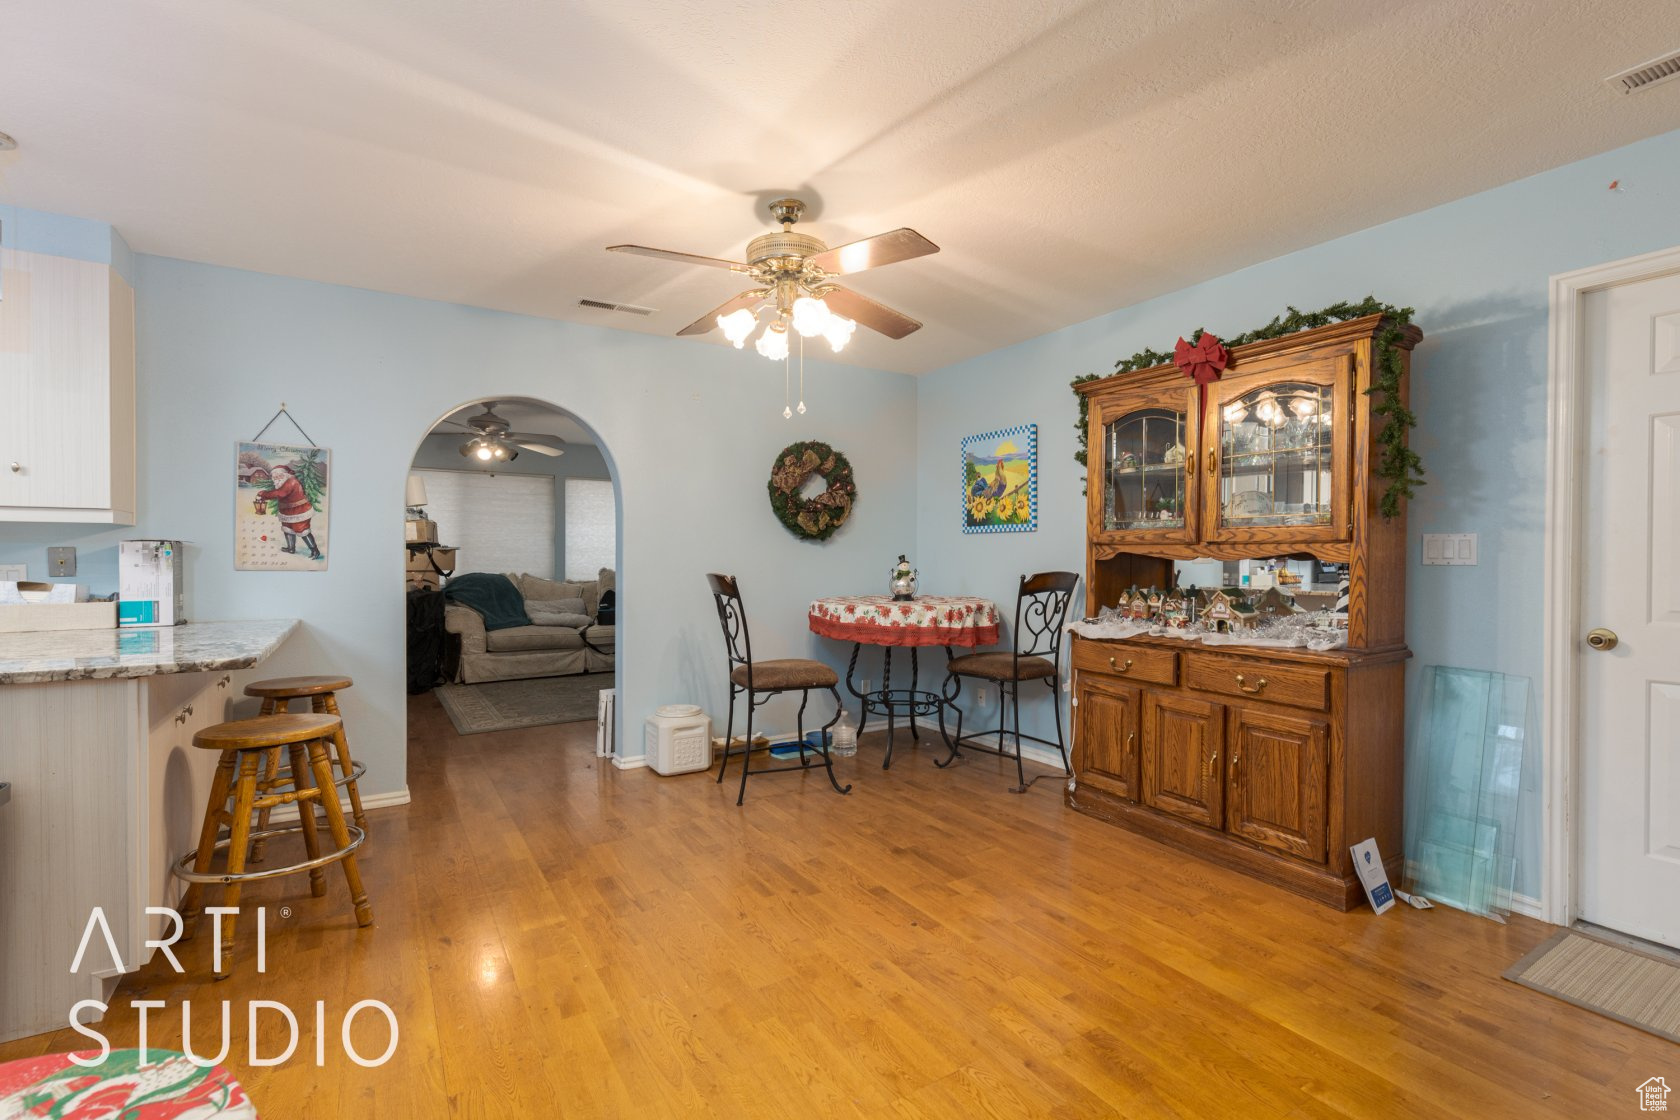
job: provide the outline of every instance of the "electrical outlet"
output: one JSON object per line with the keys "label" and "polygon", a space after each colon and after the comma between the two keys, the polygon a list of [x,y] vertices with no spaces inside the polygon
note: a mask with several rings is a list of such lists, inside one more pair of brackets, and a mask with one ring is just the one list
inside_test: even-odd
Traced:
{"label": "electrical outlet", "polygon": [[71,545],[61,547],[49,547],[47,551],[49,575],[56,578],[75,576],[77,569],[76,549]]}
{"label": "electrical outlet", "polygon": [[861,684],[861,691],[866,695],[872,691],[872,682],[870,678],[863,678]]}
{"label": "electrical outlet", "polygon": [[976,687],[976,703],[983,707],[987,702],[988,690],[983,687]]}
{"label": "electrical outlet", "polygon": [[28,579],[26,564],[2,564],[0,568],[0,582],[22,582]]}

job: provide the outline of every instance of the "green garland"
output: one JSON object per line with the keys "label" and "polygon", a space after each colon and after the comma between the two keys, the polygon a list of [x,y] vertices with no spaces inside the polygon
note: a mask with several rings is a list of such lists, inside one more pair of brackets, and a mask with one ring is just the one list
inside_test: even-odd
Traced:
{"label": "green garland", "polygon": [[[803,441],[789,445],[777,455],[768,484],[770,502],[777,517],[788,530],[803,539],[826,540],[847,520],[855,502],[857,491],[852,469],[846,457],[824,442]],[[812,474],[820,475],[828,484],[823,492],[808,499],[802,496],[801,490]]]}
{"label": "green garland", "polygon": [[[1377,314],[1386,317],[1375,339],[1375,372],[1367,394],[1376,398],[1371,410],[1384,421],[1376,439],[1381,450],[1374,474],[1388,483],[1380,502],[1381,515],[1390,519],[1400,512],[1401,500],[1413,498],[1416,487],[1424,485],[1422,460],[1408,445],[1408,433],[1416,424],[1416,417],[1400,398],[1400,383],[1403,370],[1400,342],[1414,312],[1412,308],[1397,308],[1369,296],[1358,302],[1340,302],[1314,312],[1301,312],[1292,306],[1261,328],[1221,341],[1230,348]],[[1114,363],[1117,374],[1172,363],[1173,355],[1145,349]],[[1074,458],[1083,466],[1088,462],[1088,398],[1079,395],[1079,448]],[[1077,393],[1078,385],[1101,378],[1095,373],[1075,377],[1071,383]],[[1198,328],[1189,340],[1197,343],[1204,331]]]}

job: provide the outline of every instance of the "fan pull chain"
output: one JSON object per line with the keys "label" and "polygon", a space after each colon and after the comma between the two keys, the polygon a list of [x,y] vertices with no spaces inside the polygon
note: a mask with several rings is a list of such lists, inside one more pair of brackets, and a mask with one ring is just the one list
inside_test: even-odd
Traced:
{"label": "fan pull chain", "polygon": [[800,335],[800,350],[801,367],[800,386],[800,398],[797,409],[798,414],[804,415],[807,411],[805,403],[803,399],[804,375],[804,336]]}
{"label": "fan pull chain", "polygon": [[790,392],[790,368],[791,354],[784,354],[784,409],[783,413],[784,419],[791,419],[793,413],[789,403],[791,399]]}

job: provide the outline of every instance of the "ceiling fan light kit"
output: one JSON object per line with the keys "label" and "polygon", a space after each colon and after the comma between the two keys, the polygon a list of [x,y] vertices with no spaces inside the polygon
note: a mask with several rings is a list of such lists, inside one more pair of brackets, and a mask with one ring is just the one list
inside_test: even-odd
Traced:
{"label": "ceiling fan light kit", "polygon": [[749,276],[758,286],[743,292],[678,332],[680,336],[699,335],[716,328],[739,350],[759,327],[761,312],[770,311],[754,349],[775,362],[787,359],[789,329],[806,338],[822,337],[836,354],[846,346],[859,324],[897,340],[919,329],[922,323],[833,282],[831,278],[938,252],[939,247],[912,229],[903,228],[831,249],[817,237],[793,229],[806,208],[804,202],[789,197],[768,204],[781,229],[755,237],[748,245],[745,263],[636,245],[610,245],[609,250],[725,269]]}
{"label": "ceiling fan light kit", "polygon": [[518,457],[520,448],[552,457],[563,455],[564,450],[551,444],[557,437],[533,433],[514,432],[507,421],[494,412],[497,401],[485,401],[483,405],[484,412],[468,418],[464,424],[451,420],[443,421],[473,435],[459,447],[459,453],[464,457],[483,463],[510,462]]}

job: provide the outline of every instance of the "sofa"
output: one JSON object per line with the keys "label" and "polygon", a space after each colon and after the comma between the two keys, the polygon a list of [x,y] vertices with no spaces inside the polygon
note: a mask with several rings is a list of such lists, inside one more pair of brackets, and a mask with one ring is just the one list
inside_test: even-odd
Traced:
{"label": "sofa", "polygon": [[579,628],[563,625],[529,625],[486,631],[482,616],[470,607],[450,601],[445,608],[445,630],[460,643],[456,683],[475,683],[610,671],[614,668],[616,626],[598,624],[601,595],[615,586],[613,569],[601,569],[595,582],[553,581],[525,573],[506,573],[526,602],[582,599],[590,625]]}

